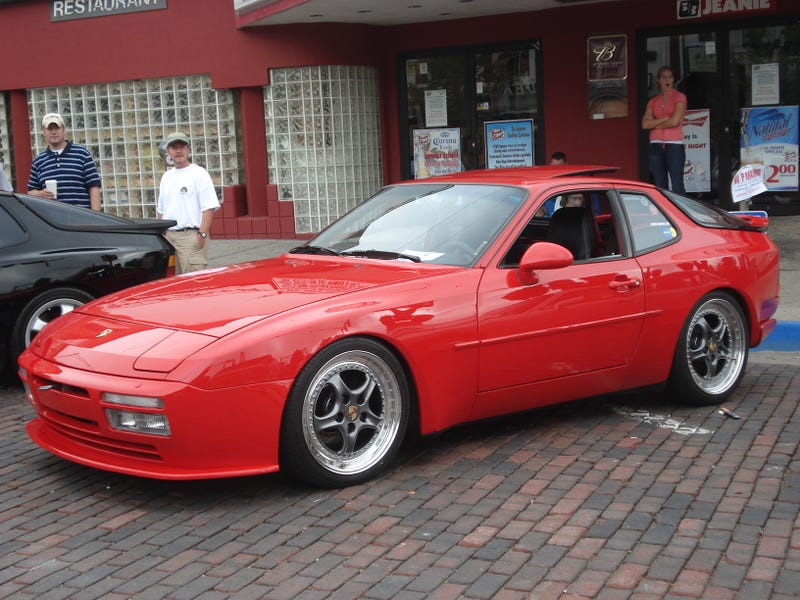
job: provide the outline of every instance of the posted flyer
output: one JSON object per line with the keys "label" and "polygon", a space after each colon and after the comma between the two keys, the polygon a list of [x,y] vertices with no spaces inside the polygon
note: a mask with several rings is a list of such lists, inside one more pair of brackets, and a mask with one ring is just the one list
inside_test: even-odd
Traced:
{"label": "posted flyer", "polygon": [[768,190],[798,190],[798,140],[800,131],[798,127],[798,117],[800,113],[798,106],[749,107],[742,109],[741,118],[740,156],[742,165],[753,164],[763,165],[764,182]]}
{"label": "posted flyer", "polygon": [[533,139],[533,119],[524,119],[522,120],[494,121],[484,122],[485,136],[486,166],[490,168],[518,167],[533,166],[534,162]]}
{"label": "posted flyer", "polygon": [[443,128],[441,129],[417,129],[413,131],[413,175],[415,179],[422,179],[432,176],[458,172],[462,170],[460,128]]}
{"label": "posted flyer", "polygon": [[698,109],[686,111],[683,121],[684,144],[686,155],[686,160],[684,168],[684,187],[687,192],[707,192],[711,190],[711,165],[710,142],[710,109]]}

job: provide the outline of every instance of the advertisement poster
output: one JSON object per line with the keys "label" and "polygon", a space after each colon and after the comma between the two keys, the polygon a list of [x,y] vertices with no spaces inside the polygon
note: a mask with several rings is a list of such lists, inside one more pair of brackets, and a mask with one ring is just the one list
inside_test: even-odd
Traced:
{"label": "advertisement poster", "polygon": [[686,161],[684,169],[684,184],[686,192],[711,192],[711,165],[710,142],[710,109],[698,109],[686,111],[683,122],[684,143],[686,155]]}
{"label": "advertisement poster", "polygon": [[524,119],[522,120],[494,121],[488,121],[484,123],[485,135],[486,163],[487,168],[521,167],[534,165],[533,129],[533,119]]}
{"label": "advertisement poster", "polygon": [[413,130],[413,149],[414,153],[412,171],[415,179],[422,179],[432,176],[458,172],[463,170],[461,156],[460,128],[444,128],[442,129],[419,129]]}
{"label": "advertisement poster", "polygon": [[587,78],[589,82],[627,79],[627,37],[624,33],[604,36],[592,36],[587,38]]}
{"label": "advertisement poster", "polygon": [[764,182],[768,190],[798,190],[798,143],[799,139],[798,118],[800,111],[798,106],[775,106],[742,109],[741,118],[740,159],[742,165],[755,164],[763,165]]}
{"label": "advertisement poster", "polygon": [[627,37],[624,33],[600,36],[591,36],[587,38],[587,65],[588,117],[593,120],[628,116],[628,103],[627,80],[628,75],[627,52]]}

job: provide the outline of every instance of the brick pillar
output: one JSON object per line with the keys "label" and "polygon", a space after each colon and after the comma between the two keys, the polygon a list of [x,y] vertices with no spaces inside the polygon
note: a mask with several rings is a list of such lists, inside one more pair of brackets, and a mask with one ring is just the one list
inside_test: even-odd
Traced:
{"label": "brick pillar", "polygon": [[[28,111],[27,95],[25,90],[11,90],[9,94],[10,120],[12,132],[14,164],[15,191],[23,193],[27,192],[27,187],[33,156],[31,148],[32,142],[30,135],[30,122]],[[37,130],[41,130],[41,122]]]}
{"label": "brick pillar", "polygon": [[267,171],[267,158],[263,95],[263,87],[248,87],[241,89],[240,106],[242,129],[242,144],[244,172],[247,191],[246,196],[247,215],[251,217],[267,217],[267,186],[268,182]]}

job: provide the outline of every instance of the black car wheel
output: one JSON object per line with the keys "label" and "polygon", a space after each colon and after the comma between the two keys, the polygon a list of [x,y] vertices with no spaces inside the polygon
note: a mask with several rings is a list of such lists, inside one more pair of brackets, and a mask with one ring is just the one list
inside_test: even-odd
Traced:
{"label": "black car wheel", "polygon": [[11,345],[12,357],[16,358],[31,342],[44,326],[53,320],[94,299],[91,295],[81,290],[67,287],[58,287],[41,293],[28,302],[16,320],[12,334]]}
{"label": "black car wheel", "polygon": [[385,346],[371,339],[354,338],[336,342],[325,348],[308,363],[297,378],[287,401],[281,430],[280,449],[280,467],[294,477],[316,485],[337,487],[355,484],[371,479],[397,454],[406,430],[410,409],[409,388],[404,371],[399,361]]}
{"label": "black car wheel", "polygon": [[697,406],[717,404],[726,399],[736,388],[744,373],[748,356],[748,330],[747,323],[741,308],[734,298],[723,292],[715,292],[704,297],[694,307],[682,329],[676,349],[670,379],[670,391],[678,401]]}

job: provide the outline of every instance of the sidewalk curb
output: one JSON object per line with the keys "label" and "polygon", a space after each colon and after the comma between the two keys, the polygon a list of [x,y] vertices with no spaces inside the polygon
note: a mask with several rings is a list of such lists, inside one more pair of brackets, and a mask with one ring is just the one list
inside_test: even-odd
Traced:
{"label": "sidewalk curb", "polygon": [[778,324],[771,334],[757,347],[752,349],[753,352],[764,351],[770,351],[791,352],[800,351],[800,322],[796,321],[778,321]]}

